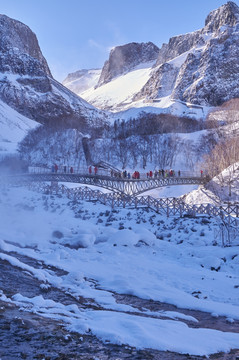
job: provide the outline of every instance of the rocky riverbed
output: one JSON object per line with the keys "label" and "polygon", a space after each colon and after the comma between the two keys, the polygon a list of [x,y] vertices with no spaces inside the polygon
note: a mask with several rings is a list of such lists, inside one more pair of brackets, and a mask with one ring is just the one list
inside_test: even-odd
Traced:
{"label": "rocky riverbed", "polygon": [[[90,333],[84,334],[74,333],[67,331],[63,323],[23,310],[12,303],[7,301],[0,301],[0,360],[34,359],[55,360],[65,359],[100,360],[134,359],[151,360],[197,360],[206,359],[206,357],[187,355],[183,355],[171,352],[156,351],[151,349],[141,350],[125,345],[116,345],[101,341]],[[84,307],[98,308],[92,299],[76,299],[70,295],[58,289],[52,288],[48,291],[44,290],[41,286],[40,282],[29,273],[10,264],[9,262],[0,260],[0,265],[1,270],[0,279],[0,287],[4,294],[10,299],[12,295],[18,292],[25,296],[32,297],[41,294],[47,299],[51,299],[66,304],[75,303],[79,308]],[[182,312],[197,319],[197,323],[186,320],[187,326],[211,328],[224,331],[239,332],[239,321],[229,323],[226,318],[220,317],[214,317],[207,313],[183,309],[179,309],[172,305],[162,303],[149,300],[144,300],[134,296],[114,294],[117,301],[122,304],[128,304],[134,307],[136,316],[138,310],[146,309],[159,312],[172,311]],[[211,355],[208,359],[223,360],[239,360],[239,350],[234,350],[227,354],[221,353]],[[26,263],[39,267],[45,267],[45,265],[33,259],[16,254],[11,253],[11,256],[16,256]],[[55,268],[51,268],[50,271],[61,272],[62,270]],[[97,311],[102,311],[99,307]]]}

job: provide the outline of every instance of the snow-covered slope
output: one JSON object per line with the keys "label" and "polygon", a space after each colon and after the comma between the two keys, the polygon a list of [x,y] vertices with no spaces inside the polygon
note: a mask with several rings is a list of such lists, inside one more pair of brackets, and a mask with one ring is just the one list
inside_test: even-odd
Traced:
{"label": "snow-covered slope", "polygon": [[72,91],[79,95],[90,88],[94,88],[97,84],[99,80],[101,72],[101,70],[99,69],[92,69],[88,70],[84,69],[85,70],[80,70],[73,73],[70,73],[62,83],[65,86]]}
{"label": "snow-covered slope", "polygon": [[[110,111],[114,113],[111,119],[118,119],[116,118],[126,119],[136,117],[143,111],[150,113],[167,113],[178,116],[186,116],[198,119],[206,117],[211,108],[207,106],[194,105],[183,101],[175,100],[169,95],[156,99],[141,99],[137,100],[135,96],[147,82],[150,78],[153,71],[155,71],[153,67],[154,62],[150,62],[148,63],[142,63],[127,73],[114,78],[114,79],[96,88],[94,86],[85,91],[78,93],[79,89],[77,86],[76,90],[78,94],[88,102],[98,108]],[[180,59],[186,56],[182,55],[173,60],[177,64],[181,61]],[[70,83],[65,83],[66,86],[74,90]],[[74,83],[79,81],[80,84],[80,79],[72,81]]]}
{"label": "snow-covered slope", "polygon": [[185,201],[191,204],[210,203],[215,204],[219,204],[223,202],[239,202],[239,163],[236,163],[230,166],[217,176],[212,179],[207,185],[206,188],[202,186],[188,194]]}
{"label": "snow-covered slope", "polygon": [[84,99],[92,104],[97,107],[104,109],[109,109],[112,111],[119,111],[120,108],[125,109],[126,106],[132,103],[132,100],[134,96],[142,87],[149,78],[151,72],[152,62],[148,63],[144,63],[139,65],[131,71],[112,80],[96,88],[92,87],[86,91],[80,94]]}
{"label": "snow-covered slope", "polygon": [[7,155],[16,153],[17,147],[19,142],[25,137],[29,130],[33,129],[39,126],[40,124],[20,114],[16,111],[0,100],[0,158],[1,158]]}

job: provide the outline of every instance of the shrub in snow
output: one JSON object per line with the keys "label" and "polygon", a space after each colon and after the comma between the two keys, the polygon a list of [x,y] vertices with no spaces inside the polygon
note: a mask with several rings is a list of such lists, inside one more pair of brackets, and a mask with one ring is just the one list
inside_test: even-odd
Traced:
{"label": "shrub in snow", "polygon": [[64,236],[62,232],[58,230],[55,230],[54,232],[53,230],[52,237],[59,239],[63,238],[63,236]]}

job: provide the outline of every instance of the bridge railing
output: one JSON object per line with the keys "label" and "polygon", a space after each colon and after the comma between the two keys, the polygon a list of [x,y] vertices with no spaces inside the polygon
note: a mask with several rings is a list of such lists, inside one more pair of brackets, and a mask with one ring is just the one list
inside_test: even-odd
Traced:
{"label": "bridge railing", "polygon": [[98,168],[96,174],[92,165],[91,173],[89,172],[89,168],[83,167],[79,167],[65,166],[59,165],[57,171],[54,168],[46,167],[29,166],[28,171],[31,174],[45,174],[49,173],[66,174],[72,174],[72,173],[81,175],[90,176],[95,176],[93,175],[101,176],[105,176],[113,178],[121,178],[125,180],[144,180],[152,178],[152,179],[159,178],[197,178],[202,177],[204,178],[209,175],[199,173],[201,171],[188,171],[186,170],[180,171],[180,174],[176,171],[172,173],[170,170],[164,172],[164,174],[157,172],[153,171],[151,177],[149,172],[139,172],[139,178],[134,176],[135,171],[127,172],[126,178],[123,173],[115,172],[112,169]]}
{"label": "bridge railing", "polygon": [[[170,216],[177,216],[182,217],[186,215],[192,217],[196,217],[198,214],[212,216],[216,218],[220,221],[220,226],[222,226],[226,229],[227,235],[232,233],[236,234],[234,238],[238,238],[239,230],[239,204],[235,204],[217,207],[209,203],[203,204],[195,204],[193,205],[184,203],[182,199],[178,198],[163,198],[157,199],[150,196],[142,196],[138,197],[127,195],[124,196],[113,193],[103,193],[99,190],[93,190],[87,187],[69,188],[64,185],[57,185],[53,186],[42,183],[31,183],[30,187],[35,190],[50,194],[64,194],[69,198],[73,200],[95,200],[99,201],[105,205],[109,205],[111,208],[120,207],[127,207],[131,208],[146,207],[151,209],[163,215]],[[223,237],[222,244],[224,246],[231,245],[232,237],[228,235],[227,241]]]}
{"label": "bridge railing", "polygon": [[[54,173],[61,174],[70,174],[75,173],[73,174],[88,175],[95,175],[94,169],[92,166],[92,173],[90,174],[88,168],[83,167],[59,166],[57,170],[57,172],[55,169],[47,167],[35,167],[32,166],[28,168],[28,172],[34,174],[53,174],[51,173],[56,174]],[[108,169],[98,168],[97,171],[97,175],[108,176],[110,176],[110,172]]]}

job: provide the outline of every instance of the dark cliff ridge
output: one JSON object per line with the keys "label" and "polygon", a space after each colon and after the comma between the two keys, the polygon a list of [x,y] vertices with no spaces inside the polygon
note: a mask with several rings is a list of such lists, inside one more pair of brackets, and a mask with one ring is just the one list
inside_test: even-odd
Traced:
{"label": "dark cliff ridge", "polygon": [[210,12],[205,21],[205,26],[200,30],[193,32],[172,37],[166,45],[165,42],[159,50],[159,54],[155,66],[157,66],[178,56],[192,48],[197,45],[199,46],[205,44],[205,35],[209,33],[219,33],[222,26],[235,26],[239,21],[239,7],[234,3],[230,1],[217,9]]}
{"label": "dark cliff ridge", "polygon": [[103,67],[99,81],[97,86],[100,86],[110,81],[114,78],[127,72],[131,70],[139,64],[148,62],[156,60],[158,56],[159,49],[156,45],[151,42],[143,43],[139,43],[133,42],[122,46],[118,46],[111,50],[109,58],[105,63]]}
{"label": "dark cliff ridge", "polygon": [[[19,21],[10,18],[5,15],[0,15],[0,49],[1,55],[0,72],[10,71],[10,72],[21,75],[35,75],[44,75],[52,76],[47,63],[41,52],[36,35],[31,31],[29,27]],[[27,60],[30,56],[32,64]]]}
{"label": "dark cliff ridge", "polygon": [[[135,95],[134,100],[146,98],[151,99],[167,96],[171,91],[171,98],[173,99],[200,105],[211,106],[217,106],[230,99],[235,97],[239,97],[239,8],[234,2],[229,2],[217,9],[212,11],[207,17],[203,28],[194,32],[170,38],[169,43],[163,45],[159,51],[159,55],[153,71],[151,77],[139,93]],[[173,59],[181,55],[184,57],[179,61],[174,62]]]}
{"label": "dark cliff ridge", "polygon": [[99,111],[53,79],[49,68],[47,62],[43,56],[36,36],[28,26],[16,20],[10,18],[4,15],[0,15],[0,99],[17,111],[27,117],[43,124],[51,124],[52,126],[63,125],[67,127],[76,127],[85,131],[89,131],[89,124],[94,125],[94,119],[98,116],[101,120],[103,116]]}
{"label": "dark cliff ridge", "polygon": [[214,32],[219,30],[221,26],[235,26],[239,21],[239,7],[233,2],[230,1],[223,5],[217,9],[210,12],[205,21],[205,26],[203,30],[206,31],[210,32]]}

